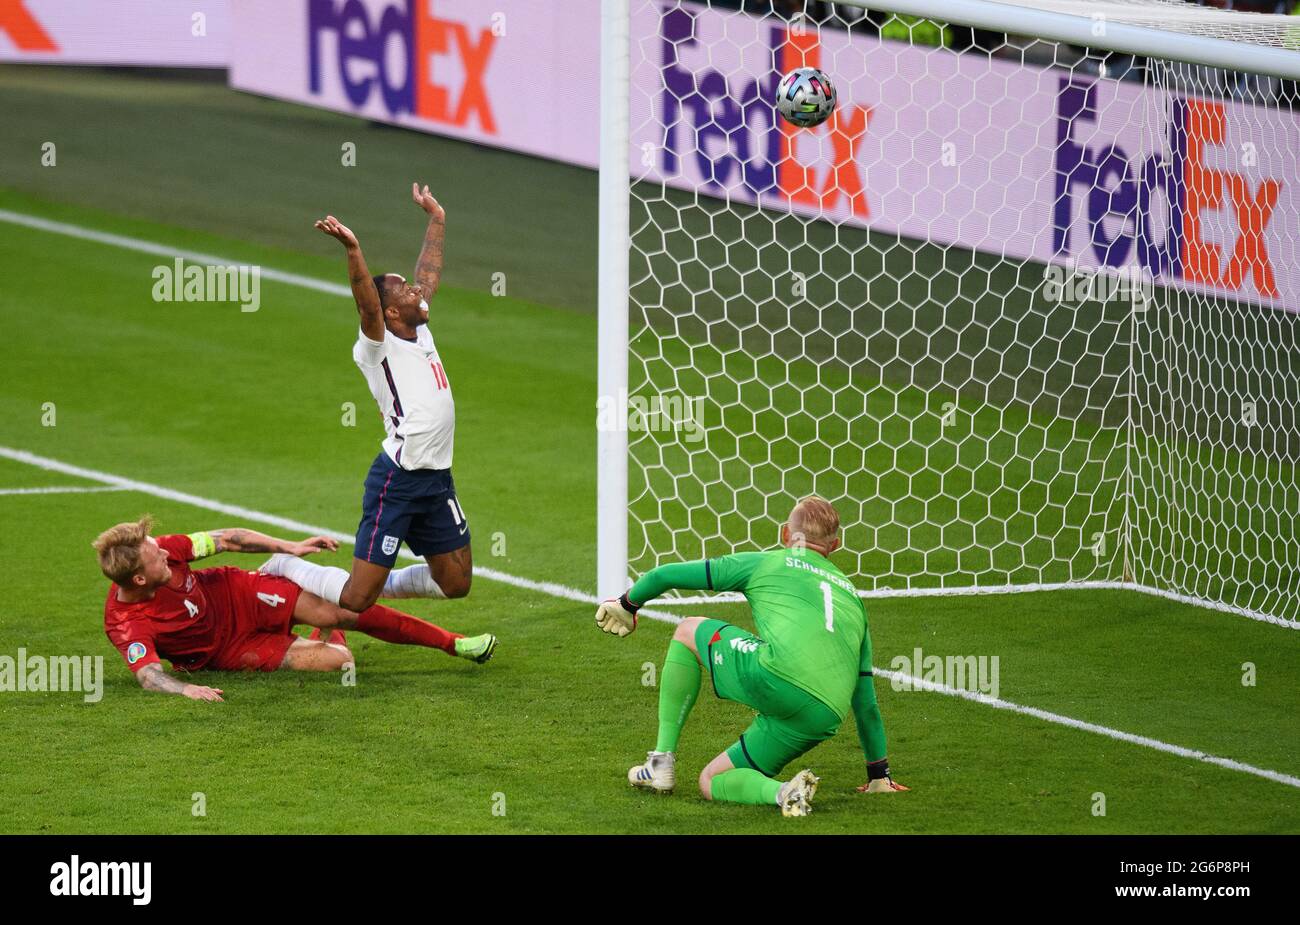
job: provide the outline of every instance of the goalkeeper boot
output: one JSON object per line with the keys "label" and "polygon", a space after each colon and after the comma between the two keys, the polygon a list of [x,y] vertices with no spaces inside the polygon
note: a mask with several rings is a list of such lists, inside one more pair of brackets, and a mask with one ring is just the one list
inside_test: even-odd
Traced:
{"label": "goalkeeper boot", "polygon": [[789,781],[782,784],[777,799],[783,816],[790,817],[806,816],[811,813],[811,804],[820,779],[809,770],[805,769],[799,772]]}
{"label": "goalkeeper boot", "polygon": [[675,757],[673,753],[652,751],[647,754],[647,761],[628,770],[628,782],[635,787],[663,793],[671,793],[675,786]]}
{"label": "goalkeeper boot", "polygon": [[482,664],[492,658],[498,643],[497,637],[491,634],[484,634],[478,636],[457,638],[454,643],[457,656],[471,660],[478,664]]}

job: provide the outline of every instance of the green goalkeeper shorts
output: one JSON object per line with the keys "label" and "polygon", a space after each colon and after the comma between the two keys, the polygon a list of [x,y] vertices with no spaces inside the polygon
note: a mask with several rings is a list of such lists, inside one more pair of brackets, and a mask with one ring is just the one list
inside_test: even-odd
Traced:
{"label": "green goalkeeper shorts", "polygon": [[841,720],[832,709],[816,697],[773,673],[760,664],[760,655],[766,643],[758,637],[737,626],[710,619],[699,624],[695,639],[698,652],[709,668],[715,694],[720,698],[745,704],[759,712],[750,726],[726,752],[736,768],[751,768],[772,778],[787,764],[836,733]]}

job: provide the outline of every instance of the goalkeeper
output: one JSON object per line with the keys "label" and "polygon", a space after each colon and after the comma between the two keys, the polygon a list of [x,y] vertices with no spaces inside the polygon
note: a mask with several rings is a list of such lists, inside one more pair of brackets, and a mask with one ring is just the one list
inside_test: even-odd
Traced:
{"label": "goalkeeper", "polygon": [[759,712],[747,730],[700,772],[699,788],[706,799],[779,806],[785,816],[806,816],[819,779],[806,768],[784,783],[774,778],[788,763],[834,735],[851,706],[867,765],[868,782],[857,790],[873,793],[907,790],[890,778],[883,724],[875,696],[866,613],[853,585],[827,557],[839,547],[839,517],[831,503],[811,496],[798,502],[781,531],[782,548],[661,566],[644,575],[623,597],[600,604],[595,620],[602,630],[623,637],[635,629],[637,609],[669,589],[740,591],[747,597],[759,635],[715,619],[687,618],[678,625],[661,673],[658,742],[645,763],[629,769],[628,780],[635,787],[668,793],[675,787],[675,751],[684,725],[701,687],[701,664],[706,665],[717,697],[743,703]]}

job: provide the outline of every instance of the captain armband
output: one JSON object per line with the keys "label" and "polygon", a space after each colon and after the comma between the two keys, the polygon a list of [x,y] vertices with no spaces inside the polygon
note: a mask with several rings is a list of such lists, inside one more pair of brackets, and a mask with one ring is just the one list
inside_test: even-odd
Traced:
{"label": "captain armband", "polygon": [[217,545],[215,540],[209,532],[197,532],[186,536],[192,542],[193,558],[200,559],[217,554]]}

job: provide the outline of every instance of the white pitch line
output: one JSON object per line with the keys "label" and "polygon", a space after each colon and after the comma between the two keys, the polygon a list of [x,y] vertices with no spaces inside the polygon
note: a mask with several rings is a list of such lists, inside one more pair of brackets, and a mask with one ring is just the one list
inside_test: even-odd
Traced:
{"label": "white pitch line", "polygon": [[124,491],[128,490],[117,486],[105,485],[98,486],[56,486],[0,489],[0,496],[9,495],[37,495],[71,493],[91,493]]}
{"label": "white pitch line", "polygon": [[[14,448],[0,446],[0,456],[46,470],[98,482],[115,490],[133,491],[239,518],[308,534],[328,536],[342,542],[353,541],[354,535],[240,506],[230,504],[157,485],[67,463]],[[516,587],[586,604],[599,603],[600,599],[583,591],[556,583],[534,581],[477,564],[474,568],[474,575]],[[681,617],[660,611],[640,610],[641,614],[670,623],[680,623]],[[399,557],[413,561],[423,561],[423,558],[401,549]]]}
{"label": "white pitch line", "polygon": [[[196,263],[215,266],[227,266],[241,264],[242,262],[203,253],[177,249],[160,243],[105,232],[0,209],[0,221],[135,251],[174,259],[178,257]],[[335,295],[351,297],[350,287],[305,276],[259,266],[261,278]]]}
{"label": "white pitch line", "polygon": [[[349,534],[308,525],[300,522],[105,473],[74,466],[16,449],[0,447],[1,456],[50,470],[71,474],[213,511],[303,532],[330,536],[342,542],[354,538]],[[1115,730],[1030,707],[1025,707],[968,692],[936,687],[935,691],[974,700],[1001,709],[1006,709],[1139,745],[1263,777],[1293,786],[1300,786],[1296,778],[1148,738]],[[162,244],[113,234],[0,209],[0,220],[40,230],[152,254],[214,265],[228,265],[235,262],[214,256],[179,250]],[[474,572],[483,577],[517,587],[583,603],[599,603],[599,598],[576,589],[550,582],[537,582],[477,565]],[[346,287],[308,277],[262,268],[264,278],[340,296],[351,295]],[[679,624],[682,618],[670,613],[643,609],[638,612],[652,619]],[[890,677],[893,673],[878,669],[872,669],[883,677]],[[416,560],[412,554],[399,552],[400,557]],[[1270,622],[1289,625],[1274,617]]]}
{"label": "white pitch line", "polygon": [[877,668],[873,668],[874,675],[892,680],[902,680],[917,688],[983,704],[995,708],[1033,717],[1048,722],[1105,736],[1113,739],[1189,759],[1256,776],[1300,789],[1300,777],[1294,776],[1195,750],[1043,710],[1017,704],[981,693],[952,687],[904,673]]}

